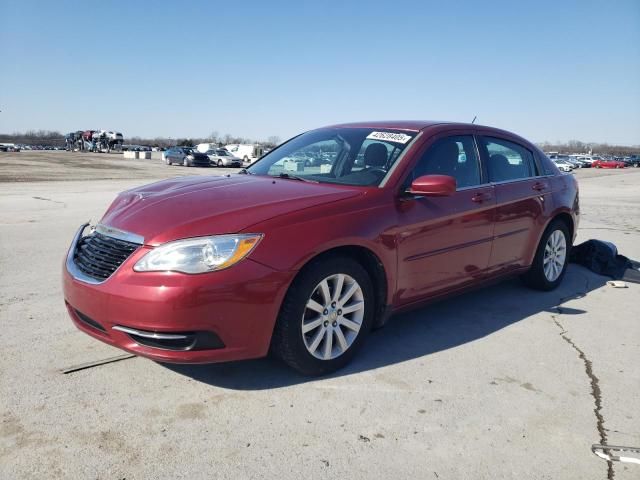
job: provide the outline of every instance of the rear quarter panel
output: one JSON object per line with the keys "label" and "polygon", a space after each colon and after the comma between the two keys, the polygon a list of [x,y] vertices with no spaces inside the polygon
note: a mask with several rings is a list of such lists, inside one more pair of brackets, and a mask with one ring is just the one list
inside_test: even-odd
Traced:
{"label": "rear quarter panel", "polygon": [[544,217],[541,218],[540,228],[538,230],[536,240],[531,249],[527,260],[530,265],[535,255],[537,246],[545,230],[552,221],[560,214],[567,214],[571,216],[573,223],[573,228],[572,243],[575,240],[579,223],[579,194],[577,181],[572,174],[559,174],[549,177],[551,188],[550,202],[548,202]]}

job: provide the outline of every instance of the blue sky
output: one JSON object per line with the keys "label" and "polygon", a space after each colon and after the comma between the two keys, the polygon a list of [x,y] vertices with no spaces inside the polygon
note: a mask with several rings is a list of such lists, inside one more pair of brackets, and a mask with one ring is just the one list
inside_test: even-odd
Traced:
{"label": "blue sky", "polygon": [[118,129],[128,136],[205,136],[213,131],[262,139],[275,134],[283,139],[304,130],[336,122],[381,119],[431,119],[470,121],[477,114],[479,123],[512,130],[534,141],[578,140],[640,145],[640,1],[448,1],[259,1],[225,2],[210,1],[88,2],[0,0],[0,132],[46,129],[65,131],[89,128]]}

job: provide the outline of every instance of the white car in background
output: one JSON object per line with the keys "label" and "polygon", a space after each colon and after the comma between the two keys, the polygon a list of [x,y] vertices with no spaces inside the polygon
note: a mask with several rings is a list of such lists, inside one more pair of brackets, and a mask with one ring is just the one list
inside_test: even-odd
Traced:
{"label": "white car in background", "polygon": [[245,164],[254,162],[258,159],[264,155],[264,149],[261,145],[255,144],[230,144],[223,147],[228,151],[234,156],[242,159]]}
{"label": "white car in background", "polygon": [[554,164],[563,172],[571,172],[575,167],[574,165],[562,159],[553,159]]}

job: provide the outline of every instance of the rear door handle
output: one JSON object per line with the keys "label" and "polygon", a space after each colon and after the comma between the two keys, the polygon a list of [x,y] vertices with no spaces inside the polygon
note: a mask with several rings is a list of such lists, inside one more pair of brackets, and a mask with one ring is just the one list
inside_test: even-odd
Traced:
{"label": "rear door handle", "polygon": [[541,182],[537,182],[533,184],[532,188],[537,191],[542,191],[547,189],[547,185]]}
{"label": "rear door handle", "polygon": [[487,194],[483,193],[475,193],[471,198],[472,201],[477,203],[481,203],[484,201],[490,200],[491,196]]}

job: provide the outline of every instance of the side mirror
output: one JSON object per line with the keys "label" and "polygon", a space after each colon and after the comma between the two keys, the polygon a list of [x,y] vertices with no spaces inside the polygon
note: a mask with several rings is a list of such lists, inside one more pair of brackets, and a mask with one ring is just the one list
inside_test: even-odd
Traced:
{"label": "side mirror", "polygon": [[410,194],[421,196],[432,196],[439,197],[452,195],[456,190],[456,181],[453,177],[445,175],[425,175],[417,178],[413,181],[408,191]]}

